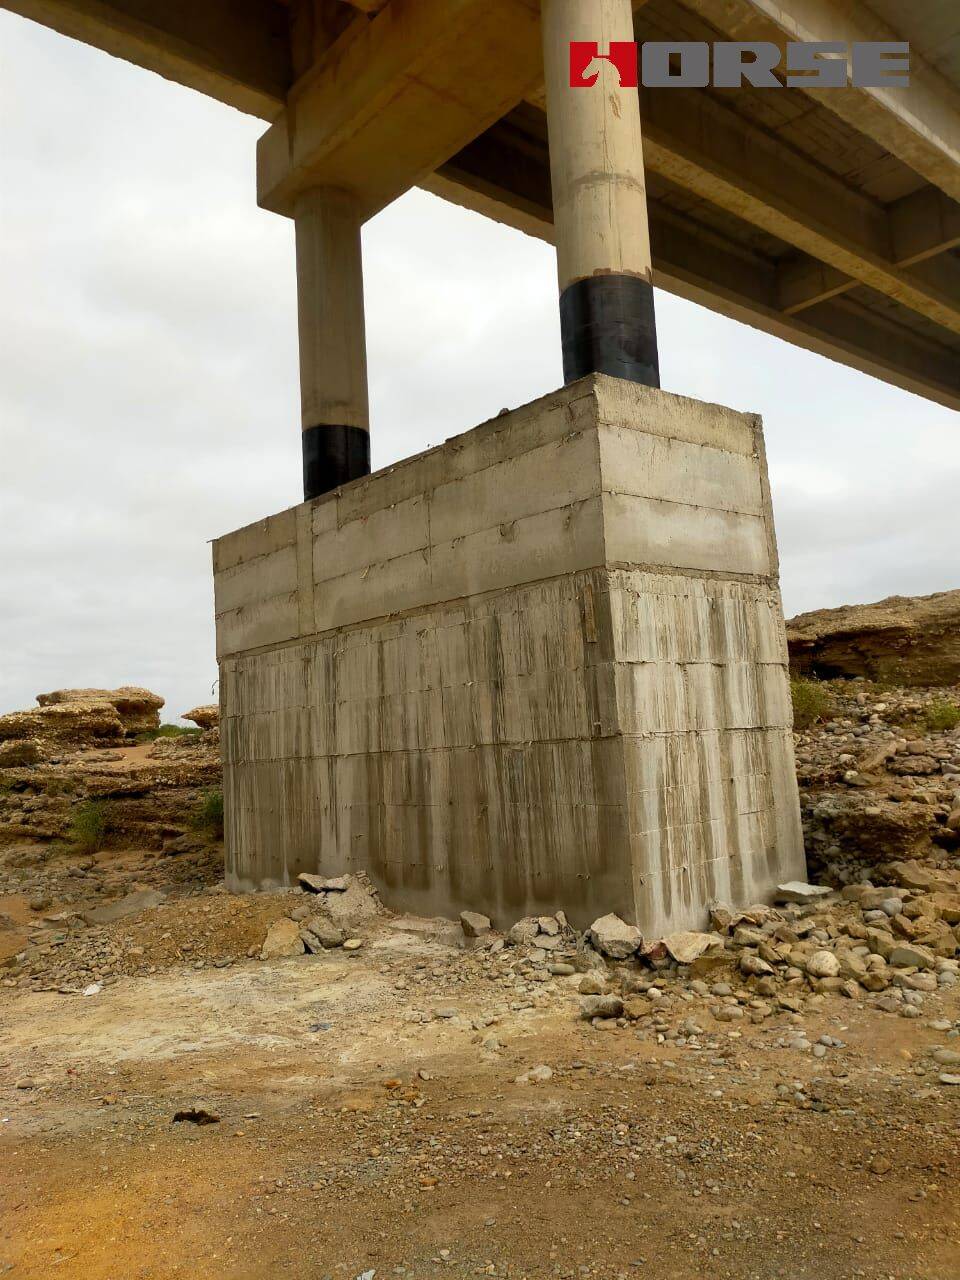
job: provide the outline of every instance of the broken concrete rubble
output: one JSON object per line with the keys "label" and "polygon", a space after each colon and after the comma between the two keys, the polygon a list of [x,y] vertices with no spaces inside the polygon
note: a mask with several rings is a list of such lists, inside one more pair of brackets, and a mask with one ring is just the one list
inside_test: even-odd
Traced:
{"label": "broken concrete rubble", "polygon": [[624,959],[636,952],[643,943],[643,938],[638,928],[625,922],[617,915],[610,913],[594,921],[589,930],[589,936],[595,948],[603,954],[616,959]]}
{"label": "broken concrete rubble", "polygon": [[480,938],[490,931],[492,927],[489,917],[476,912],[462,911],[459,918],[464,934],[471,938]]}
{"label": "broken concrete rubble", "polygon": [[274,922],[268,930],[260,951],[260,960],[266,960],[292,957],[304,954],[305,947],[297,923],[285,917]]}

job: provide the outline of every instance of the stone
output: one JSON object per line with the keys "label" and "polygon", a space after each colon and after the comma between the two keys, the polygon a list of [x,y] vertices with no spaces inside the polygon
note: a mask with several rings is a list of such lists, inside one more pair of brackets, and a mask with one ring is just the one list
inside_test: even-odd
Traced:
{"label": "stone", "polygon": [[483,914],[470,911],[461,911],[459,918],[462,930],[467,937],[478,938],[489,932],[492,927],[491,920]]}
{"label": "stone", "polygon": [[941,1065],[951,1067],[960,1067],[960,1052],[946,1048],[938,1048],[933,1051],[931,1055],[934,1061]]}
{"label": "stone", "polygon": [[711,928],[719,933],[727,933],[740,917],[731,906],[722,902],[714,902],[708,905],[708,912]]}
{"label": "stone", "polygon": [[297,878],[300,886],[305,890],[312,893],[345,893],[351,884],[351,878],[348,874],[336,877],[325,877],[305,872],[299,874]]}
{"label": "stone", "polygon": [[626,923],[617,915],[611,913],[595,920],[590,928],[589,933],[594,946],[603,954],[615,959],[625,959],[636,952],[642,944],[643,939],[639,929]]}
{"label": "stone", "polygon": [[539,933],[539,920],[534,917],[526,917],[516,922],[509,930],[507,936],[508,941],[514,945],[527,945],[533,943]]}
{"label": "stone", "polygon": [[596,971],[586,973],[581,979],[578,988],[582,995],[598,995],[604,992],[606,984],[603,974]]}
{"label": "stone", "polygon": [[937,976],[928,970],[906,975],[902,980],[904,989],[929,993],[936,991],[938,986]]}
{"label": "stone", "polygon": [[609,995],[591,995],[582,998],[580,1004],[581,1019],[590,1020],[594,1018],[618,1018],[624,1013],[624,1003],[620,997]]}
{"label": "stone", "polygon": [[281,918],[273,923],[269,928],[262,944],[260,954],[260,960],[292,957],[304,954],[305,949],[297,923],[287,918]]}
{"label": "stone", "polygon": [[324,950],[332,949],[342,946],[347,939],[344,930],[324,916],[318,914],[308,919],[300,929],[299,935],[307,951],[314,954]]}
{"label": "stone", "polygon": [[760,977],[772,975],[774,970],[771,964],[751,952],[743,952],[739,960],[739,969],[744,975]]}
{"label": "stone", "polygon": [[940,1084],[948,1086],[960,1086],[960,1074],[948,1073],[939,1073],[938,1080]]}
{"label": "stone", "polygon": [[931,892],[940,891],[949,892],[957,887],[953,881],[935,869],[926,867],[916,861],[900,861],[892,864],[889,868],[890,875],[901,887],[918,892]]}
{"label": "stone", "polygon": [[666,936],[662,940],[667,951],[678,964],[689,964],[710,949],[722,947],[722,941],[715,934],[689,931],[681,931]]}
{"label": "stone", "polygon": [[923,969],[933,969],[935,964],[935,957],[933,953],[922,946],[901,944],[893,947],[887,958],[889,964],[894,967],[901,968],[913,967]]}
{"label": "stone", "polygon": [[89,909],[81,913],[81,917],[88,925],[95,926],[109,924],[157,906],[165,901],[166,895],[163,891],[152,889],[146,889],[132,892],[120,899],[102,906]]}
{"label": "stone", "polygon": [[931,905],[936,909],[942,919],[950,925],[960,924],[960,893],[953,894],[945,893],[934,893],[932,897]]}
{"label": "stone", "polygon": [[541,1064],[519,1075],[515,1079],[515,1083],[521,1085],[536,1084],[543,1083],[552,1078],[553,1072],[551,1068],[545,1064]]}
{"label": "stone", "polygon": [[813,885],[799,881],[790,881],[777,885],[773,900],[778,903],[806,903],[818,901],[830,895],[832,891],[829,887]]}
{"label": "stone", "polygon": [[633,1021],[650,1016],[653,1011],[655,1002],[641,996],[634,996],[623,1002],[623,1015]]}
{"label": "stone", "polygon": [[28,737],[23,739],[0,742],[0,767],[29,767],[38,763],[43,759],[44,753],[40,739]]}
{"label": "stone", "polygon": [[811,977],[820,978],[833,978],[840,974],[841,966],[840,961],[834,953],[826,950],[819,950],[810,955],[806,962],[806,971]]}
{"label": "stone", "polygon": [[346,939],[343,944],[343,950],[347,952],[357,952],[363,947],[363,939],[355,937],[351,937]]}
{"label": "stone", "polygon": [[203,704],[183,713],[181,718],[191,722],[203,730],[209,730],[219,726],[220,713],[218,704]]}
{"label": "stone", "polygon": [[316,890],[307,890],[315,895],[311,899],[315,914],[322,914],[333,924],[350,934],[380,914],[380,903],[370,883],[362,873],[329,879],[311,877],[322,886]]}

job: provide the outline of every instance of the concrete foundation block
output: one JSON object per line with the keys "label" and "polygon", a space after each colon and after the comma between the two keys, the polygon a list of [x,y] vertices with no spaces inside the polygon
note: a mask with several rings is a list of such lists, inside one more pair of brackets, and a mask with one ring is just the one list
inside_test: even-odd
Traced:
{"label": "concrete foundation block", "polygon": [[227,880],[234,889],[291,884],[299,872],[368,871],[390,906],[433,915],[480,910],[502,928],[520,917],[562,910],[579,926],[613,910],[649,935],[704,925],[708,900],[718,897],[740,904],[768,897],[775,883],[804,876],[785,641],[760,419],[599,375],[588,378],[390,468],[216,541],[214,559],[225,783]]}

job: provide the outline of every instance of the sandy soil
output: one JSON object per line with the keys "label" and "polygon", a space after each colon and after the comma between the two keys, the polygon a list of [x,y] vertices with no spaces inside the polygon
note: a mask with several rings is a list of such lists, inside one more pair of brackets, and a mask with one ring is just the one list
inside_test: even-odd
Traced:
{"label": "sandy soil", "polygon": [[[573,980],[560,978],[526,1001],[426,921],[379,924],[361,951],[126,977],[91,997],[53,992],[4,992],[0,1030],[0,1271],[27,1280],[130,1280],[142,1277],[247,1280],[406,1276],[617,1277],[644,1273],[666,1280],[695,1277],[950,1280],[960,1276],[959,1089],[941,1086],[927,1050],[945,1040],[930,1019],[960,1016],[955,990],[919,1020],[887,1016],[836,997],[802,1020],[809,1039],[826,1033],[844,1042],[821,1060],[778,1045],[799,1017],[785,1012],[758,1024],[716,1024],[704,1005],[687,1005],[705,1033],[681,1048],[645,1028],[596,1028],[578,1019]],[[176,1111],[199,1106],[220,1115],[217,1124],[173,1123]],[[554,1073],[541,1084],[517,1083],[517,1076],[543,1063]]]}

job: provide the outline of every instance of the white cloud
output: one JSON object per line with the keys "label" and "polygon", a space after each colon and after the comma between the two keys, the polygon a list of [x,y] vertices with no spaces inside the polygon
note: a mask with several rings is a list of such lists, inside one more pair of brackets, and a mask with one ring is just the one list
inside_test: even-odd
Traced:
{"label": "white cloud", "polygon": [[[0,624],[0,710],[29,705],[37,691],[64,685],[143,683],[166,695],[171,716],[208,697],[215,674],[208,539],[299,500],[300,470],[292,227],[254,206],[254,148],[262,123],[0,11],[0,276],[4,284],[0,314],[0,517],[5,536]],[[664,386],[764,414],[788,610],[958,585],[953,507],[960,480],[958,416],[665,295],[657,296]],[[554,254],[549,247],[415,191],[370,222],[364,234],[374,464],[384,465],[552,389],[561,382]]]}

